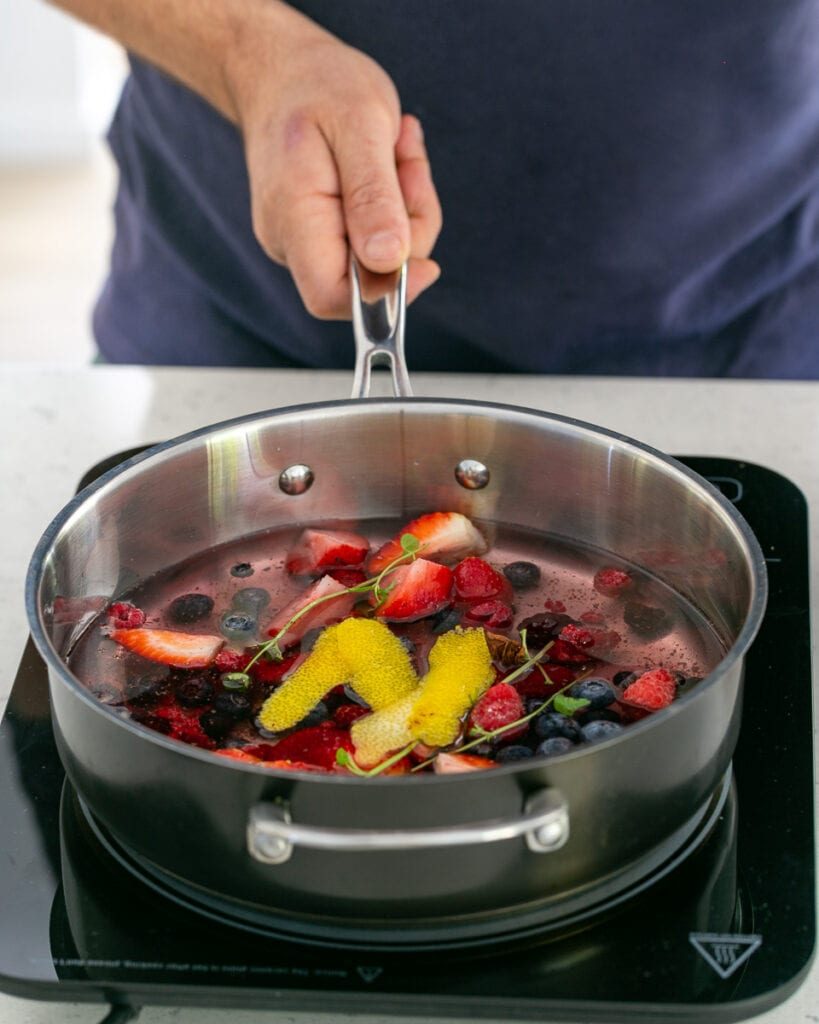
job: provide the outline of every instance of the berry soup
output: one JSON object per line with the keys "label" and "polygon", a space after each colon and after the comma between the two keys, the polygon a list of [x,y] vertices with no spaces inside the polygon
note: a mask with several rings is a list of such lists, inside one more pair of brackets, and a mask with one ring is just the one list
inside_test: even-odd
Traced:
{"label": "berry soup", "polygon": [[541,535],[475,523],[456,512],[434,512],[411,521],[326,524],[253,536],[169,569],[113,603],[89,626],[69,658],[70,668],[96,698],[135,723],[221,756],[273,769],[368,775],[489,770],[500,764],[556,757],[615,736],[635,721],[662,711],[711,671],[725,654],[725,647],[704,617],[665,583],[611,555]]}

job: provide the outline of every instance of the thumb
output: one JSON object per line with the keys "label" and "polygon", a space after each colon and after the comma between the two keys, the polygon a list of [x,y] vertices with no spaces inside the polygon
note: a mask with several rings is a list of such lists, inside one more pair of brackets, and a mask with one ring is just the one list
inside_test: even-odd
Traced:
{"label": "thumb", "polygon": [[410,223],[400,186],[396,166],[394,133],[385,120],[379,129],[377,122],[370,122],[366,130],[358,133],[347,131],[338,143],[335,154],[339,173],[344,221],[351,248],[358,259],[366,268],[377,273],[387,273],[397,269],[410,255]]}

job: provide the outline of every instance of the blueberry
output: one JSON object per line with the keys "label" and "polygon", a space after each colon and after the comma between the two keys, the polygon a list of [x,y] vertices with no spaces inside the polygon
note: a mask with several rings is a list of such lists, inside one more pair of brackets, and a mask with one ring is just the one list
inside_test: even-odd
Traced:
{"label": "blueberry", "polygon": [[547,699],[545,696],[540,697],[533,696],[524,698],[524,709],[526,716],[533,713],[543,706]]}
{"label": "blueberry", "polygon": [[249,717],[251,710],[251,703],[249,699],[244,693],[236,691],[220,693],[213,702],[213,710],[228,717],[234,722]]}
{"label": "blueberry", "polygon": [[587,700],[591,709],[603,708],[613,703],[617,698],[617,694],[613,687],[608,681],[598,678],[587,678],[573,684],[568,691],[570,698]]}
{"label": "blueberry", "polygon": [[581,730],[579,725],[572,719],[556,712],[546,712],[534,719],[534,733],[542,740],[554,737],[563,737],[574,743],[581,742]]}
{"label": "blueberry", "polygon": [[317,627],[307,631],[302,638],[300,642],[300,651],[303,653],[309,653],[313,648],[322,631],[322,627]]}
{"label": "blueberry", "polygon": [[401,644],[410,656],[414,655],[416,651],[416,644],[407,636],[400,636],[399,640]]}
{"label": "blueberry", "polygon": [[233,726],[234,720],[230,715],[218,710],[214,707],[206,711],[200,716],[199,721],[201,727],[204,733],[210,738],[214,740],[220,740],[224,738]]}
{"label": "blueberry", "polygon": [[261,722],[260,718],[257,716],[254,720],[253,724],[261,738],[268,741],[275,741],[280,739],[280,734],[276,733],[265,728]]}
{"label": "blueberry", "polygon": [[440,635],[449,631],[459,624],[461,620],[461,612],[454,608],[446,608],[430,617],[431,630],[433,634]]}
{"label": "blueberry", "polygon": [[319,725],[328,719],[330,715],[329,709],[323,701],[319,701],[317,705],[293,728],[300,729],[312,727]]}
{"label": "blueberry", "polygon": [[245,578],[254,574],[254,568],[249,562],[240,562],[231,567],[230,572],[232,576],[239,578]]}
{"label": "blueberry", "polygon": [[616,735],[623,731],[623,726],[616,722],[601,720],[592,721],[582,727],[581,731],[583,740],[590,743],[600,742]]}
{"label": "blueberry", "polygon": [[635,602],[629,602],[625,604],[623,618],[626,625],[639,637],[646,640],[656,640],[666,635],[671,631],[673,624],[671,616],[664,609]]}
{"label": "blueberry", "polygon": [[176,697],[180,706],[188,708],[199,707],[209,703],[213,699],[214,691],[213,686],[209,680],[201,676],[195,676],[185,679],[176,685]]}
{"label": "blueberry", "polygon": [[509,763],[524,760],[530,758],[534,752],[528,747],[521,744],[510,744],[512,745],[500,748],[495,756],[495,760],[500,763]]}
{"label": "blueberry", "polygon": [[154,674],[130,679],[125,683],[123,696],[127,702],[138,707],[146,708],[155,706],[170,690],[170,682],[167,676]]}
{"label": "blueberry", "polygon": [[542,756],[552,757],[566,753],[574,749],[575,745],[571,740],[564,736],[552,736],[542,741],[536,749],[536,753]]}
{"label": "blueberry", "polygon": [[576,720],[582,727],[594,721],[606,721],[618,723],[621,721],[620,716],[615,712],[607,708],[599,708],[595,709],[587,709],[578,713]]}
{"label": "blueberry", "polygon": [[221,616],[220,631],[228,640],[240,640],[245,639],[255,633],[257,624],[255,619],[246,613],[229,611]]}
{"label": "blueberry", "polygon": [[256,615],[270,603],[270,595],[268,591],[259,587],[249,587],[238,590],[235,594],[232,601],[232,609],[247,612]]}
{"label": "blueberry", "polygon": [[211,613],[214,605],[213,599],[209,595],[198,593],[189,593],[178,596],[170,603],[167,610],[167,616],[170,620],[179,624],[187,624],[195,622],[204,618]]}
{"label": "blueberry", "polygon": [[623,670],[616,673],[613,677],[613,684],[619,687],[625,688],[638,677],[638,672],[627,670]]}
{"label": "blueberry", "polygon": [[541,578],[541,571],[536,564],[526,561],[516,561],[503,566],[503,573],[515,590],[524,590],[533,588],[539,585]]}

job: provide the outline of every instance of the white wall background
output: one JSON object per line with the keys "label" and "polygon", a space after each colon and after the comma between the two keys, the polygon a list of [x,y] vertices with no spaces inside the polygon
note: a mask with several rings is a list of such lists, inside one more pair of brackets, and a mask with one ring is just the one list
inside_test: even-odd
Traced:
{"label": "white wall background", "polygon": [[111,235],[111,206],[116,176],[102,140],[124,78],[125,60],[120,48],[39,0],[0,0],[0,360],[48,363],[89,363],[95,352],[90,326],[91,311],[106,273]]}
{"label": "white wall background", "polygon": [[116,46],[40,0],[0,0],[0,166],[53,163],[82,159],[88,156],[109,117],[121,84],[125,61]]}

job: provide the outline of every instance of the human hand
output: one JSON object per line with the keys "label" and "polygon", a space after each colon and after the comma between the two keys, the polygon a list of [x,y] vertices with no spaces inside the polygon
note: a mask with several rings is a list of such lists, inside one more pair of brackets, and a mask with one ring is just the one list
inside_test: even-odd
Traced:
{"label": "human hand", "polygon": [[407,297],[410,302],[437,279],[441,269],[429,257],[441,227],[441,213],[418,119],[402,113],[396,89],[387,74],[368,56],[346,45],[293,10],[285,38],[266,39],[261,31],[237,48],[236,59],[227,63],[228,85],[244,140],[249,177],[254,231],[266,254],[289,269],[308,311],[322,319],[350,318],[349,246],[363,266],[379,274],[392,272],[408,259]]}

